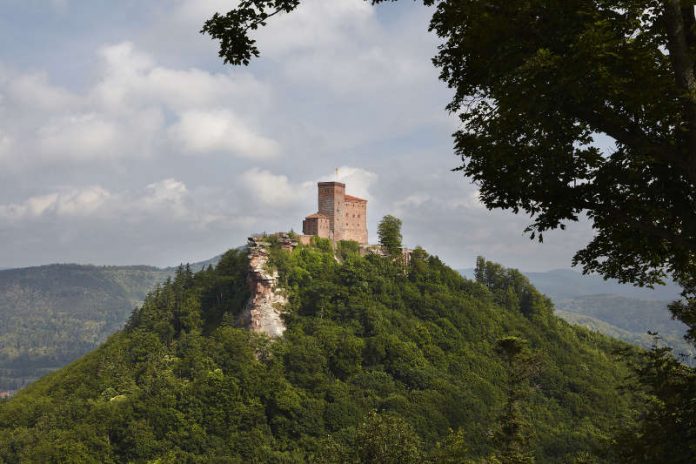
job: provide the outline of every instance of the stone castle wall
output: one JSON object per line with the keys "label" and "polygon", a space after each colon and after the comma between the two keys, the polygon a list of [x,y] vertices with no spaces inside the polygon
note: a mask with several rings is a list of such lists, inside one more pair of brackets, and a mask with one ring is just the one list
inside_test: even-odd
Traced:
{"label": "stone castle wall", "polygon": [[348,196],[346,196],[345,205],[344,236],[343,240],[352,240],[365,245],[368,241],[366,219],[367,221],[367,201]]}
{"label": "stone castle wall", "polygon": [[[362,244],[368,244],[367,225],[367,201],[345,194],[345,184],[337,182],[320,182],[318,186],[318,213],[307,217],[303,223],[303,234],[308,235],[315,235],[332,239],[333,241],[352,240]],[[328,218],[328,223],[322,223],[321,216]],[[328,235],[326,235],[326,224],[328,224]]]}
{"label": "stone castle wall", "polygon": [[329,225],[332,232],[331,238],[336,241],[343,240],[343,232],[344,228],[341,219],[345,213],[345,184],[334,182],[323,182],[318,184],[318,213],[329,217]]}
{"label": "stone castle wall", "polygon": [[303,234],[308,235],[317,236],[323,238],[331,238],[331,231],[329,218],[323,215],[317,214],[306,217],[303,223]]}

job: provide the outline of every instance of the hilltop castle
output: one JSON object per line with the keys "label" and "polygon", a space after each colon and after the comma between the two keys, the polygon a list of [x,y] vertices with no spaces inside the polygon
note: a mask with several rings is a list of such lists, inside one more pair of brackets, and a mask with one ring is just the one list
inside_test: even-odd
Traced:
{"label": "hilltop castle", "polygon": [[318,212],[306,217],[303,222],[303,234],[307,236],[316,236],[330,239],[337,242],[343,240],[352,240],[364,245],[368,245],[367,222],[367,200],[345,194],[345,184],[337,182],[319,182],[318,187]]}

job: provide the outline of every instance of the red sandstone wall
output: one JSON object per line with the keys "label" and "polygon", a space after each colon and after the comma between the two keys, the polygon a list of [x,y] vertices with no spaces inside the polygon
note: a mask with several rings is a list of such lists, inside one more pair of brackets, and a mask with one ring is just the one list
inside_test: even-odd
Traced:
{"label": "red sandstone wall", "polygon": [[316,235],[320,237],[330,238],[336,241],[345,240],[353,240],[363,244],[368,244],[367,223],[367,201],[345,195],[345,184],[337,182],[320,182],[318,186],[318,213],[328,217],[324,218],[307,217],[303,223],[303,234],[308,235]]}
{"label": "red sandstone wall", "polygon": [[308,235],[316,235],[318,234],[317,225],[318,227],[318,222],[316,219],[312,218],[306,218],[303,222],[303,234]]}
{"label": "red sandstone wall", "polygon": [[330,224],[328,218],[308,217],[303,222],[303,235],[313,235],[318,236],[322,238],[330,238],[331,231],[330,230]]}
{"label": "red sandstone wall", "polygon": [[345,228],[344,233],[344,240],[353,240],[363,244],[367,244],[368,240],[366,220],[367,218],[367,202],[363,201],[353,201],[347,200],[345,204],[345,211],[343,224]]}
{"label": "red sandstone wall", "polygon": [[344,239],[344,221],[341,220],[345,213],[345,184],[337,182],[323,182],[318,184],[318,193],[319,213],[326,215],[329,219],[330,230],[333,230],[333,239],[337,241]]}
{"label": "red sandstone wall", "polygon": [[330,238],[331,234],[330,223],[328,219],[320,219],[318,223],[318,231],[317,235],[322,238]]}

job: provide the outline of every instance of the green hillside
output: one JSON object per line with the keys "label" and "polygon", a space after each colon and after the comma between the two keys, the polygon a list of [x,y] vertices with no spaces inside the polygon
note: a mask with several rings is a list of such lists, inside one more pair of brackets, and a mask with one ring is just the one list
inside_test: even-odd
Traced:
{"label": "green hillside", "polygon": [[238,250],[228,251],[216,268],[193,274],[180,271],[174,281],[155,289],[131,318],[126,329],[110,337],[98,350],[30,385],[9,401],[0,402],[0,462],[7,463],[230,463],[379,462],[374,453],[398,453],[392,462],[443,462],[447,456],[474,458],[489,455],[499,426],[510,368],[494,350],[499,339],[509,335],[526,339],[540,367],[519,407],[531,449],[539,463],[567,463],[580,456],[611,462],[604,452],[615,427],[630,417],[629,399],[615,389],[628,372],[613,352],[624,345],[555,318],[549,300],[537,293],[522,275],[493,265],[484,284],[467,280],[435,258],[418,249],[407,267],[381,256],[360,257],[344,249],[337,261],[326,242],[317,247],[299,247],[291,253],[275,250],[272,257],[290,297],[285,337],[274,342],[233,326],[247,297],[245,254]]}
{"label": "green hillside", "polygon": [[[683,339],[687,329],[685,324],[672,319],[667,307],[669,301],[644,300],[613,295],[589,295],[574,298],[555,300],[556,307],[560,310],[559,315],[570,322],[577,323],[593,330],[646,348],[651,346],[655,340],[647,332],[654,332],[658,333],[663,342],[674,349],[675,354],[687,356],[686,362],[694,363],[694,347]],[[591,321],[602,321],[601,325]]]}
{"label": "green hillside", "polygon": [[[574,271],[561,269],[544,272],[524,272],[536,289],[552,299],[558,315],[567,321],[620,340],[646,348],[652,347],[654,340],[647,332],[657,332],[665,345],[671,347],[677,355],[685,355],[684,362],[693,365],[696,361],[694,347],[683,339],[688,326],[673,319],[667,307],[669,302],[679,298],[681,289],[672,282],[667,282],[665,286],[658,286],[653,289],[636,287],[626,284],[620,284],[614,279],[605,280],[595,275],[584,275]],[[464,269],[460,271],[465,277],[473,277],[474,269]]]}
{"label": "green hillside", "polygon": [[174,270],[164,270],[143,266],[119,267],[104,267],[64,264],[0,271],[0,391],[20,388],[44,374],[63,366],[97,347],[110,335],[121,328],[135,306],[140,304],[149,290],[172,274]]}

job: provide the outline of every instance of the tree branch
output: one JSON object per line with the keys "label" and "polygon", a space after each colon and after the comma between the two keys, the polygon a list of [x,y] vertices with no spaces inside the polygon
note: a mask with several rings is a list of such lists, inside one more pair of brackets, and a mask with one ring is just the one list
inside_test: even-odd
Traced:
{"label": "tree branch", "polygon": [[611,214],[614,219],[630,226],[648,236],[667,241],[673,246],[682,248],[692,253],[696,252],[696,241],[687,235],[675,233],[672,228],[662,227],[646,221],[642,221],[625,213],[618,208]]}
{"label": "tree branch", "polygon": [[664,16],[668,41],[667,46],[674,71],[676,84],[682,92],[682,97],[684,108],[686,145],[687,149],[688,169],[692,175],[696,174],[696,76],[694,72],[694,56],[689,43],[693,41],[694,27],[694,7],[692,2],[682,2],[682,0],[663,0],[665,9]]}
{"label": "tree branch", "polygon": [[693,26],[694,18],[693,6],[686,8],[682,6],[682,0],[664,0],[665,6],[665,21],[668,38],[668,47],[675,74],[677,84],[688,96],[693,102],[696,98],[693,94],[696,89],[696,78],[694,75],[694,61],[690,52],[687,38],[690,34],[686,27]]}
{"label": "tree branch", "polygon": [[657,162],[670,163],[686,169],[692,182],[696,183],[696,173],[688,170],[689,166],[685,159],[678,154],[671,145],[658,143],[650,139],[638,125],[619,115],[613,110],[605,106],[601,108],[583,110],[580,104],[570,110],[581,120],[586,122],[595,130],[606,134],[622,144],[632,148],[641,154],[652,156]]}

